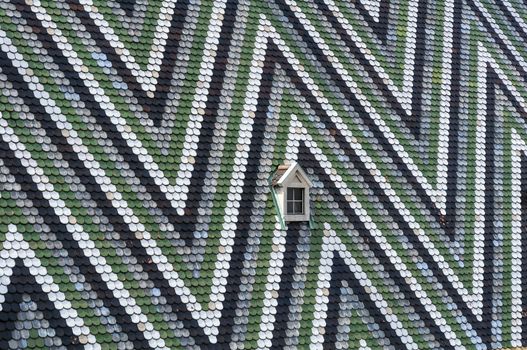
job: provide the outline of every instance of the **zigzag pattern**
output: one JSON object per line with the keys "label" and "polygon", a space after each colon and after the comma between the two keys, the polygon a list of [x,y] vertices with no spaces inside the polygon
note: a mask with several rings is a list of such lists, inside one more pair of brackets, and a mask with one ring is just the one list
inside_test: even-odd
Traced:
{"label": "zigzag pattern", "polygon": [[[527,4],[518,0],[262,0],[165,0],[0,0],[0,349],[44,348],[71,349],[490,349],[527,345],[527,177]],[[283,161],[297,161],[312,179],[311,222],[280,225],[268,180]]]}

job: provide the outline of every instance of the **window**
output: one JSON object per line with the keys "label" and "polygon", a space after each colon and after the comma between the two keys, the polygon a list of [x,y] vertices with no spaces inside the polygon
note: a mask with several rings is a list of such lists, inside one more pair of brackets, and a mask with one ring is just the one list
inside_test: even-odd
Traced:
{"label": "window", "polygon": [[287,200],[286,198],[287,206],[287,215],[304,215],[304,188],[288,187],[287,190]]}
{"label": "window", "polygon": [[284,164],[280,165],[270,181],[274,189],[276,197],[277,209],[278,213],[284,222],[303,221],[309,221],[310,213],[310,205],[309,200],[311,183],[306,174],[296,162],[289,164]]}

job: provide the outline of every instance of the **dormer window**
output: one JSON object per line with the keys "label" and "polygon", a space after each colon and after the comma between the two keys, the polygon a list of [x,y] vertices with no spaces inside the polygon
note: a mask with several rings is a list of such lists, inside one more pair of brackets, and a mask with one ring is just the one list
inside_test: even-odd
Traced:
{"label": "dormer window", "polygon": [[285,222],[300,221],[309,221],[310,210],[309,199],[309,190],[312,185],[306,174],[297,163],[280,165],[273,177],[272,184],[276,192],[277,200],[279,208],[279,212]]}

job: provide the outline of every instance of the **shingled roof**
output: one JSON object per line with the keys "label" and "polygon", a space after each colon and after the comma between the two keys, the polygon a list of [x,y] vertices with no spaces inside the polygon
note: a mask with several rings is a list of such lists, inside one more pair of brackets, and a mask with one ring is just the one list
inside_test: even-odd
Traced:
{"label": "shingled roof", "polygon": [[[527,346],[527,265],[526,204],[522,194],[527,192],[527,1],[491,0],[256,0],[0,0],[0,349],[108,350],[229,349],[493,349]],[[317,186],[292,192],[290,203],[303,201],[306,219],[289,220],[275,208],[287,201],[276,187],[292,165],[279,165],[293,158]]]}
{"label": "shingled roof", "polygon": [[271,183],[273,186],[277,186],[279,181],[291,166],[294,166],[291,164],[282,164],[278,166],[278,167],[272,178]]}

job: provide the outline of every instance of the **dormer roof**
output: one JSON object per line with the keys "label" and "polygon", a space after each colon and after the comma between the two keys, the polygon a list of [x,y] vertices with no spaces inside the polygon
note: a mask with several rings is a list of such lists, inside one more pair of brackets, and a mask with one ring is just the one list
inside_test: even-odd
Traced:
{"label": "dormer roof", "polygon": [[279,165],[272,179],[272,186],[283,186],[292,182],[296,181],[301,183],[308,187],[312,187],[312,183],[309,179],[304,171],[297,162],[293,162],[289,164],[283,164]]}

